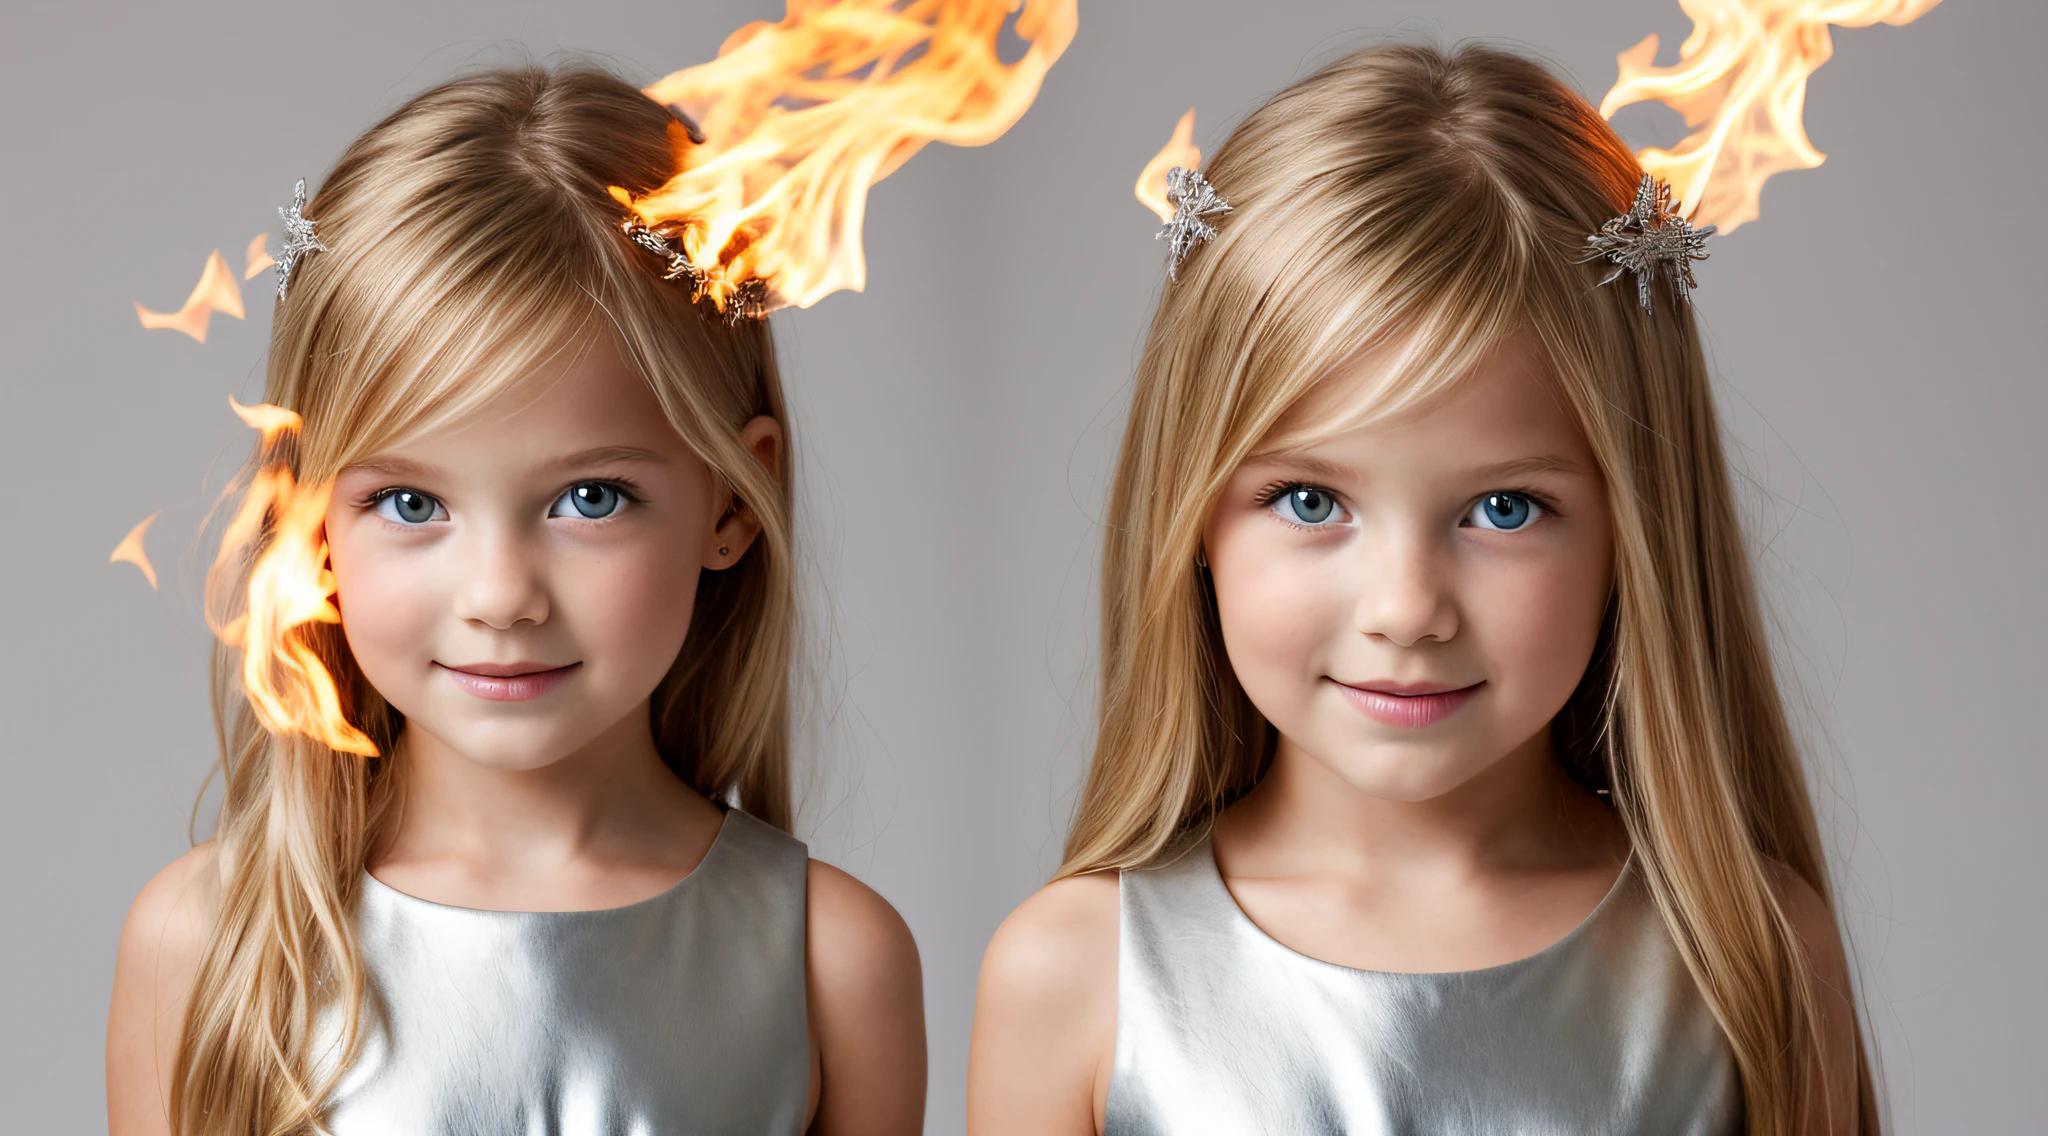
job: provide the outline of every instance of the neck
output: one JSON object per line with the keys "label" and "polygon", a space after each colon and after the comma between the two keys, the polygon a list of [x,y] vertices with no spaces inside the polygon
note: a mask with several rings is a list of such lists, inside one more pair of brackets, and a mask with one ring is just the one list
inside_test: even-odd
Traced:
{"label": "neck", "polygon": [[1219,820],[1218,831],[1242,856],[1253,848],[1266,870],[1282,875],[1337,873],[1356,876],[1469,875],[1486,872],[1557,869],[1616,858],[1616,847],[1625,848],[1618,820],[1606,805],[1567,776],[1552,755],[1547,729],[1450,791],[1426,800],[1399,800],[1367,793],[1282,736],[1271,768],[1256,788]]}
{"label": "neck", "polygon": [[503,879],[556,873],[578,862],[640,860],[677,836],[678,821],[716,812],[661,761],[643,706],[609,730],[566,757],[534,770],[505,770],[472,760],[435,735],[409,724],[396,750],[403,769],[403,802],[395,830],[376,859],[381,862],[436,863],[473,876]]}

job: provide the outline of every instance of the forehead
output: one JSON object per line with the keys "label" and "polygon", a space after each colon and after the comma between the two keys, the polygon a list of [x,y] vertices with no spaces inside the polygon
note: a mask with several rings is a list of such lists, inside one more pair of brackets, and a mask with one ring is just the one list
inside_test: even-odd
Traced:
{"label": "forehead", "polygon": [[452,418],[426,424],[376,455],[408,458],[441,466],[476,465],[494,468],[535,464],[557,455],[603,447],[630,447],[661,453],[688,451],[647,382],[624,358],[608,337],[594,337],[572,344]]}
{"label": "forehead", "polygon": [[1531,334],[1506,338],[1463,372],[1421,389],[1407,378],[1408,364],[1396,347],[1365,351],[1321,380],[1287,412],[1258,448],[1260,455],[1343,451],[1351,458],[1375,458],[1380,461],[1466,464],[1472,457],[1498,457],[1511,450],[1590,460],[1590,452],[1576,418],[1563,401],[1540,346]]}

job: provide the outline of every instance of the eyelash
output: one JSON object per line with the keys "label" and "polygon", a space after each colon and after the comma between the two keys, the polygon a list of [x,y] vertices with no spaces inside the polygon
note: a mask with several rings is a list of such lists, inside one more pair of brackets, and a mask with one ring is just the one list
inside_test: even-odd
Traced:
{"label": "eyelash", "polygon": [[[433,496],[414,489],[409,486],[389,486],[369,493],[354,502],[354,506],[361,509],[372,509],[380,502],[396,494],[403,492],[421,493],[422,496]],[[440,499],[435,497],[436,502]]]}
{"label": "eyelash", "polygon": [[628,504],[642,504],[644,500],[640,485],[628,478],[618,477],[609,478],[583,478],[567,484],[556,495],[558,500],[561,494],[579,485],[592,484],[607,486],[615,489]]}
{"label": "eyelash", "polygon": [[[1301,489],[1311,489],[1330,494],[1341,502],[1341,497],[1327,487],[1315,483],[1296,480],[1283,480],[1271,483],[1260,490],[1255,497],[1255,503],[1259,508],[1269,509],[1288,493]],[[1472,505],[1492,494],[1516,494],[1527,498],[1536,504],[1547,517],[1560,518],[1566,515],[1550,495],[1534,489],[1502,486],[1478,495],[1465,505],[1465,510],[1469,511]],[[1294,528],[1305,529],[1316,526],[1306,526],[1280,517],[1276,511],[1274,516]]]}
{"label": "eyelash", "polygon": [[[618,477],[602,478],[583,478],[566,484],[549,501],[557,500],[564,493],[578,485],[595,484],[608,486],[616,490],[630,504],[645,503],[641,486],[630,478]],[[355,502],[355,507],[365,509],[372,508],[383,500],[399,492],[414,492],[441,500],[433,494],[426,494],[409,486],[394,485],[379,489],[366,495]]]}
{"label": "eyelash", "polygon": [[1283,516],[1275,506],[1285,496],[1299,490],[1312,490],[1326,494],[1342,509],[1341,500],[1335,492],[1323,486],[1314,483],[1296,480],[1272,482],[1260,491],[1256,498],[1257,504],[1282,524],[1301,531],[1311,531],[1315,529],[1333,527],[1328,525],[1307,525]]}
{"label": "eyelash", "polygon": [[1255,504],[1259,507],[1269,507],[1287,492],[1297,488],[1310,487],[1308,483],[1295,481],[1277,481],[1268,484],[1255,494]]}
{"label": "eyelash", "polygon": [[1558,506],[1553,497],[1533,489],[1504,486],[1498,488],[1490,489],[1476,497],[1467,506],[1468,511],[1472,505],[1494,494],[1508,494],[1517,495],[1527,498],[1541,509],[1546,517],[1561,517],[1565,514]]}

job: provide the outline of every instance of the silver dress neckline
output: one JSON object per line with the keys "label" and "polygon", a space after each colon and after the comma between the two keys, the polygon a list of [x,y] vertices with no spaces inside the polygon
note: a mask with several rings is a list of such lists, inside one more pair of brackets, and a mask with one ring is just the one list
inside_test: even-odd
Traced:
{"label": "silver dress neckline", "polygon": [[[369,877],[356,912],[359,944],[369,980],[360,1050],[324,1104],[324,1119],[331,1136],[470,1136],[511,1132],[535,1136],[637,1136],[684,1132],[801,1133],[808,1104],[810,1065],[805,977],[808,859],[803,843],[737,810],[730,810],[698,866],[671,887],[647,899],[616,907],[578,911],[505,911],[459,907],[415,897]],[[339,1039],[339,1016],[329,1013],[318,1027],[328,1039]]]}
{"label": "silver dress neckline", "polygon": [[1291,947],[1273,936],[1253,920],[1231,892],[1214,858],[1213,844],[1205,837],[1189,852],[1207,857],[1210,872],[1245,930],[1270,944],[1272,948],[1310,965],[1329,967],[1341,972],[1385,978],[1470,978],[1525,965],[1540,965],[1540,960],[1549,953],[1568,949],[1572,941],[1589,932],[1610,907],[1617,905],[1617,896],[1631,885],[1630,877],[1636,870],[1636,859],[1632,849],[1614,881],[1591,910],[1559,938],[1530,954],[1495,965],[1456,971],[1390,971],[1348,966],[1319,958]]}
{"label": "silver dress neckline", "polygon": [[542,909],[538,910],[477,908],[425,899],[387,884],[367,870],[363,876],[365,893],[382,892],[382,901],[404,905],[410,904],[445,912],[457,912],[478,916],[547,917],[599,916],[609,913],[625,913],[642,906],[672,901],[677,893],[688,886],[709,868],[715,871],[714,860],[719,857],[734,816],[748,816],[737,810],[727,810],[712,841],[692,869],[668,887],[646,898],[612,907],[562,910]]}
{"label": "silver dress neckline", "polygon": [[1260,929],[1229,893],[1204,834],[1159,865],[1121,873],[1117,1040],[1105,1117],[1105,1136],[1272,1133],[1407,1136],[1622,1134],[1629,1136],[1735,1136],[1742,1128],[1740,1085],[1730,1048],[1665,929],[1633,857],[1595,909],[1558,941],[1526,957],[1477,970],[1409,973],[1350,968],[1295,951]]}

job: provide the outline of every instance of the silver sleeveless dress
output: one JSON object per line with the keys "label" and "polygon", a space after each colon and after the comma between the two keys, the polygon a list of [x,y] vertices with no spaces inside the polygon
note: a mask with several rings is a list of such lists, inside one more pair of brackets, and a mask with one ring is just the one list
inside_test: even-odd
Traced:
{"label": "silver sleeveless dress", "polygon": [[1632,863],[1592,915],[1562,940],[1532,957],[1469,973],[1407,974],[1349,969],[1301,955],[1266,935],[1240,909],[1222,882],[1206,837],[1159,867],[1122,873],[1117,1045],[1106,1111],[1105,1136],[1279,1133],[1290,1134],[1533,1136],[1722,1136],[1742,1131],[1741,1093],[1731,1049],[1678,955]]}
{"label": "silver sleeveless dress", "polygon": [[805,963],[807,853],[803,843],[737,810],[730,810],[700,865],[666,893],[626,907],[582,912],[498,912],[453,907],[420,900],[367,878],[359,916],[361,947],[375,995],[366,1001],[364,1048],[328,1100],[327,1123],[334,1136],[637,1136],[702,1133],[795,1134],[803,1130],[809,1085]]}

